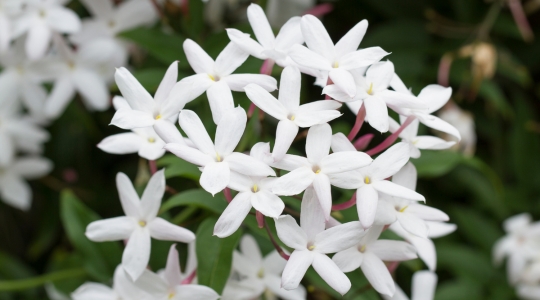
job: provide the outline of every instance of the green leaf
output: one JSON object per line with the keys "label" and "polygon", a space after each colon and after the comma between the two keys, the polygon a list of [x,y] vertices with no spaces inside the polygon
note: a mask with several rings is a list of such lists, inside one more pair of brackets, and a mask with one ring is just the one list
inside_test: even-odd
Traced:
{"label": "green leaf", "polygon": [[[178,35],[168,34],[157,28],[147,28],[141,27],[133,30],[121,33],[120,36],[132,41],[145,50],[152,56],[161,61],[167,66],[179,59],[179,64],[182,69],[188,67],[188,63],[183,50],[183,46],[184,38]],[[160,75],[160,81],[161,79],[164,74]]]}
{"label": "green leaf", "polygon": [[215,213],[220,214],[226,209],[227,203],[225,199],[221,193],[214,196],[202,189],[191,189],[177,194],[173,196],[169,199],[162,205],[160,213],[166,212],[172,208],[180,206],[194,206],[202,208],[211,211]]}
{"label": "green leaf", "polygon": [[489,282],[496,272],[492,266],[490,259],[481,252],[475,249],[466,246],[444,243],[437,243],[438,269],[449,270],[453,272],[456,275],[463,278],[468,281],[476,283],[485,283]]}
{"label": "green leaf", "polygon": [[86,227],[92,222],[100,219],[98,215],[81,203],[72,192],[68,190],[64,190],[61,194],[61,217],[63,226],[70,241],[74,248],[84,256],[86,262],[84,267],[89,274],[100,280],[104,281],[110,279],[114,272],[116,266],[120,263],[121,259],[122,251],[117,243],[95,243],[87,239],[85,235]]}
{"label": "green leaf", "polygon": [[226,238],[221,239],[213,235],[213,230],[217,219],[213,218],[207,218],[199,227],[196,234],[196,248],[198,264],[197,275],[198,283],[209,287],[213,289],[220,295],[229,277],[232,264],[232,254],[237,245],[242,234],[240,229],[230,236]]}
{"label": "green leaf", "polygon": [[456,207],[451,211],[452,220],[457,223],[459,232],[465,235],[468,239],[470,243],[482,247],[487,253],[491,255],[491,250],[494,244],[503,234],[498,225],[492,220],[474,210],[463,207]]}
{"label": "green leaf", "polygon": [[137,70],[133,72],[133,75],[141,84],[147,91],[156,91],[164,76],[167,70],[166,68],[149,68],[147,69]]}
{"label": "green leaf", "polygon": [[418,177],[436,177],[441,176],[446,174],[456,167],[463,159],[463,156],[459,153],[451,151],[422,151],[421,157],[417,159],[411,159],[412,163],[416,166],[418,173]]}
{"label": "green leaf", "polygon": [[173,155],[166,155],[157,161],[157,165],[160,167],[165,167],[165,175],[167,179],[177,177],[181,177],[191,179],[197,181],[199,180],[201,173],[197,166],[183,160]]}
{"label": "green leaf", "polygon": [[477,283],[472,282],[463,280],[451,282],[446,282],[439,285],[436,293],[435,300],[444,300],[467,299],[482,299],[482,286]]}
{"label": "green leaf", "polygon": [[513,110],[500,87],[492,81],[488,80],[484,80],[481,85],[479,90],[479,94],[489,102],[503,117],[508,118],[513,117]]}

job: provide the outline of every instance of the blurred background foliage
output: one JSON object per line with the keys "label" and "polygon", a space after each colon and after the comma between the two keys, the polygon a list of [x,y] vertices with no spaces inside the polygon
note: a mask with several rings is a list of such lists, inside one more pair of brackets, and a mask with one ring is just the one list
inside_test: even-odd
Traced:
{"label": "blurred background foliage", "polygon": [[[515,0],[341,0],[331,2],[335,9],[322,19],[335,42],[361,19],[368,19],[370,26],[360,47],[379,46],[392,54],[388,56],[406,85],[416,94],[427,84],[448,82],[453,89],[453,102],[473,117],[476,128],[476,152],[424,151],[421,158],[413,160],[419,171],[418,191],[426,196],[427,203],[448,213],[458,228],[455,233],[434,241],[437,247],[439,284],[436,299],[512,299],[516,296],[507,282],[504,267],[493,267],[491,253],[494,242],[503,235],[501,224],[506,217],[522,212],[529,212],[538,219],[540,215],[540,101],[540,39],[533,34],[540,34],[540,0],[528,0],[523,3],[532,30],[528,32],[518,26],[509,7]],[[149,175],[146,161],[141,161],[136,154],[119,156],[103,153],[95,145],[107,136],[121,131],[108,125],[114,112],[88,113],[79,99],[70,104],[64,115],[49,127],[52,137],[46,146],[46,156],[54,161],[55,169],[52,174],[33,183],[34,199],[32,210],[27,214],[0,203],[0,299],[48,299],[42,284],[51,290],[51,281],[60,292],[69,293],[86,280],[109,282],[115,267],[120,261],[122,245],[118,243],[91,243],[83,234],[86,225],[93,220],[122,215],[114,180],[116,172],[125,172],[143,189]],[[246,32],[251,32],[244,13],[250,1],[222,1],[219,11],[211,11],[199,0],[189,0],[189,14],[171,2],[165,1],[160,23],[154,27],[137,29],[122,35],[141,47],[131,64],[134,74],[149,91],[155,91],[168,65],[175,60],[180,60],[180,78],[193,74],[181,49],[184,38],[195,39],[214,59],[229,41],[224,29],[234,27]],[[214,287],[219,293],[227,278],[230,253],[240,237],[240,232],[222,241],[210,235],[216,216],[226,207],[222,194],[212,197],[198,186],[199,170],[169,154],[158,162],[160,167],[167,167],[168,184],[178,192],[165,194],[161,215],[198,233],[197,247],[207,250],[217,246],[225,253],[199,251],[201,274],[215,263],[225,266],[220,274],[200,275],[199,282]],[[268,117],[261,121],[255,117],[250,120],[239,150],[247,152],[256,141],[272,141],[276,123]],[[311,269],[303,283],[308,288],[310,300],[340,298]],[[343,299],[379,299],[358,270],[349,274],[354,287]],[[401,264],[395,274],[396,282],[408,293],[412,272],[426,268],[419,259]],[[255,235],[265,253],[273,249],[265,230],[257,228],[255,216],[248,216],[241,231]],[[216,130],[204,95],[186,106],[200,114],[211,135]],[[150,266],[155,270],[163,268],[170,243],[153,241]],[[302,88],[302,102],[322,99],[320,88],[312,85],[313,79],[305,76]],[[354,122],[354,115],[344,106],[344,116],[332,124],[335,131],[348,132]],[[250,57],[236,73],[258,73],[262,62]],[[341,221],[356,219],[355,207],[333,215]],[[353,191],[336,190],[333,197],[336,203],[349,199]],[[244,93],[234,93],[235,102],[247,110],[249,103]],[[83,16],[88,14],[80,3],[73,1],[68,5]],[[284,196],[288,207],[299,211],[299,200]],[[298,139],[291,152],[304,153],[304,139]],[[207,23],[203,15],[210,13],[220,22]],[[384,135],[376,134],[370,148],[384,140]],[[185,262],[186,246],[179,244],[179,249]],[[361,133],[376,133],[368,126],[364,126]],[[278,78],[282,69],[274,68],[274,75]],[[256,1],[264,7],[264,1]]]}

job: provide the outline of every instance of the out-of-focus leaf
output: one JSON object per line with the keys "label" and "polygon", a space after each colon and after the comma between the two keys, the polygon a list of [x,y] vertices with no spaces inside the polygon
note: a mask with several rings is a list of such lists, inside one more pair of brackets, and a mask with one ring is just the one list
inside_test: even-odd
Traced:
{"label": "out-of-focus leaf", "polygon": [[416,167],[419,177],[436,177],[441,176],[446,174],[456,167],[463,159],[463,157],[460,153],[451,151],[422,151],[421,157],[417,159],[410,159]]}
{"label": "out-of-focus leaf", "polygon": [[170,198],[162,205],[161,209],[161,213],[165,212],[175,207],[182,206],[194,206],[202,208],[213,212],[219,214],[225,210],[227,203],[225,199],[221,193],[217,194],[214,196],[202,189],[193,189],[187,191],[181,192],[175,195]]}
{"label": "out-of-focus leaf", "polygon": [[514,114],[512,108],[509,103],[500,87],[492,81],[485,79],[482,83],[479,90],[479,94],[489,102],[500,114],[502,116],[506,118],[511,118]]}
{"label": "out-of-focus leaf", "polygon": [[134,77],[138,80],[145,89],[149,91],[156,91],[167,70],[166,68],[149,68],[147,69],[137,70],[133,72]]}
{"label": "out-of-focus leaf", "polygon": [[197,275],[198,283],[209,287],[213,289],[220,295],[228,279],[232,264],[232,252],[236,247],[242,234],[242,230],[240,229],[232,235],[226,238],[219,238],[213,235],[213,230],[217,219],[213,218],[207,218],[199,227],[196,234],[196,248],[198,264]]}
{"label": "out-of-focus leaf", "polygon": [[440,269],[448,270],[456,275],[467,280],[468,281],[480,284],[489,282],[494,275],[495,271],[489,258],[483,253],[477,250],[465,246],[445,243],[437,243],[438,267]]}
{"label": "out-of-focus leaf", "polygon": [[491,254],[492,247],[496,240],[500,238],[503,234],[498,225],[483,215],[474,210],[463,207],[457,207],[451,210],[452,221],[457,224],[459,233],[464,234],[468,239],[470,244],[474,244],[480,246],[487,253]]}
{"label": "out-of-focus leaf", "polygon": [[[184,38],[178,35],[168,34],[156,28],[152,28],[138,27],[140,28],[121,33],[121,36],[136,43],[137,45],[146,50],[149,54],[163,62],[167,66],[179,59],[179,64],[182,69],[188,67],[188,63],[183,50],[183,46]],[[164,74],[160,75],[160,81],[161,79]]]}
{"label": "out-of-focus leaf", "polygon": [[435,300],[445,300],[468,299],[482,299],[482,286],[477,283],[464,280],[457,280],[459,281],[448,282],[438,285],[436,293]]}
{"label": "out-of-focus leaf", "polygon": [[194,165],[173,155],[168,154],[161,158],[157,162],[158,167],[165,167],[165,175],[167,179],[175,177],[182,177],[198,181],[202,172]]}
{"label": "out-of-focus leaf", "polygon": [[528,87],[532,82],[531,77],[527,68],[518,62],[512,55],[512,54],[501,49],[498,49],[498,58],[497,73],[510,79],[524,87]]}
{"label": "out-of-focus leaf", "polygon": [[100,280],[104,281],[110,279],[117,265],[120,261],[122,252],[118,244],[109,242],[99,243],[95,243],[87,239],[85,235],[86,227],[92,222],[100,219],[98,215],[81,203],[72,192],[68,190],[64,190],[61,194],[61,215],[62,223],[69,239],[74,248],[82,254],[85,258],[85,268],[89,274]]}

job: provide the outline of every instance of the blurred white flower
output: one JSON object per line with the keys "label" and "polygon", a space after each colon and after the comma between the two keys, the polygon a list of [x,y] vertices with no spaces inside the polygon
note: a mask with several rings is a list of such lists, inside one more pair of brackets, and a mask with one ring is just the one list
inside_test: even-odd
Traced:
{"label": "blurred white flower", "polygon": [[454,102],[446,107],[439,113],[439,117],[447,122],[456,128],[460,135],[461,139],[462,140],[458,140],[458,144],[454,148],[460,152],[467,156],[473,156],[475,152],[476,148],[476,143],[477,139],[475,129],[475,124],[473,116],[471,113],[463,110],[457,105]]}
{"label": "blurred white flower", "polygon": [[[429,271],[418,271],[413,274],[412,281],[411,296],[411,300],[432,300],[434,299],[437,282],[438,279],[436,273]],[[384,300],[409,300],[405,293],[396,285],[396,291],[393,297],[389,297],[383,294],[382,296]]]}
{"label": "blurred white flower", "polygon": [[316,0],[268,0],[267,3],[266,8],[268,19],[270,23],[273,27],[280,27],[284,24],[292,17],[303,15],[307,11],[316,4]]}
{"label": "blurred white flower", "polygon": [[[26,180],[39,178],[49,173],[53,167],[52,162],[45,158],[37,157],[24,157],[15,159],[10,163],[4,166],[0,165],[0,198],[9,205],[22,210],[29,210],[31,206],[32,196],[32,191]],[[3,151],[0,148],[0,153]]]}
{"label": "blurred white flower", "polygon": [[13,37],[13,20],[22,10],[25,3],[20,0],[0,0],[0,53],[2,53],[8,49],[11,41]]}
{"label": "blurred white flower", "polygon": [[137,280],[146,269],[150,256],[151,238],[162,240],[190,243],[196,238],[191,231],[173,224],[157,216],[165,190],[165,181],[164,170],[160,170],[152,176],[141,198],[137,194],[129,178],[124,173],[118,173],[116,179],[120,200],[126,216],[91,222],[86,229],[86,235],[90,240],[99,242],[128,239],[122,258],[122,266],[132,279]]}

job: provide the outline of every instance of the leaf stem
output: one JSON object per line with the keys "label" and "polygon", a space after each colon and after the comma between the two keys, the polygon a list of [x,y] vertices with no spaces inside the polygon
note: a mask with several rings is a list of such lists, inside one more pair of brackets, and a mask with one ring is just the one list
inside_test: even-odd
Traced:
{"label": "leaf stem", "polygon": [[46,274],[36,277],[27,279],[15,280],[4,280],[0,281],[0,291],[7,291],[24,290],[41,286],[49,282],[65,280],[86,275],[86,271],[81,268],[79,269],[74,269],[58,271]]}

